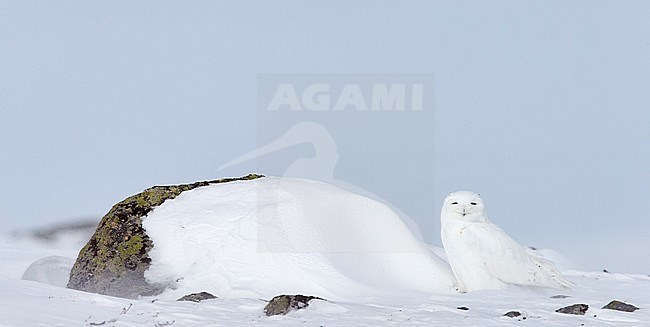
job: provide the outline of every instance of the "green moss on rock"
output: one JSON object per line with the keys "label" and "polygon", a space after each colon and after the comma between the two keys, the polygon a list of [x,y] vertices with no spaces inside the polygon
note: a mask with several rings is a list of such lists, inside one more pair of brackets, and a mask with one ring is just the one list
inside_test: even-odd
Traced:
{"label": "green moss on rock", "polygon": [[264,311],[267,316],[281,315],[285,315],[289,312],[306,308],[309,306],[309,302],[314,299],[326,301],[325,299],[318,297],[313,296],[297,295],[288,295],[279,295],[270,300],[268,304],[265,306]]}
{"label": "green moss on rock", "polygon": [[154,285],[147,282],[144,277],[145,270],[149,267],[151,260],[148,255],[153,245],[142,226],[142,219],[153,209],[169,199],[173,199],[183,192],[212,184],[261,178],[264,175],[250,174],[239,178],[230,178],[179,185],[165,186],[154,186],[140,193],[127,198],[113,206],[100,222],[94,234],[86,245],[82,248],[72,269],[67,287],[73,289],[119,297],[132,298],[159,294],[164,289],[164,285]]}

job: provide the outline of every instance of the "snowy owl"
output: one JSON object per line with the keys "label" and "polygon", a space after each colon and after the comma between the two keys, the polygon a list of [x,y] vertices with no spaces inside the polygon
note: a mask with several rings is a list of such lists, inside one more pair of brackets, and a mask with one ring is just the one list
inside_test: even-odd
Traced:
{"label": "snowy owl", "polygon": [[458,290],[464,292],[486,289],[500,289],[507,288],[509,284],[544,287],[559,288],[569,287],[571,283],[564,278],[552,262],[530,253],[526,249],[511,238],[501,229],[489,221],[482,199],[475,193],[467,191],[460,191],[449,194],[444,202],[441,214],[441,237],[450,264],[458,283]]}

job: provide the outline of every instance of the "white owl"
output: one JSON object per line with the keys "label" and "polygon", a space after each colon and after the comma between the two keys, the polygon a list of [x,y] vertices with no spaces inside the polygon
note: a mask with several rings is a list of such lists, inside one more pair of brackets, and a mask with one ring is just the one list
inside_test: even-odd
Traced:
{"label": "white owl", "polygon": [[564,278],[552,262],[530,253],[522,246],[512,239],[501,229],[489,221],[482,199],[475,193],[467,191],[458,191],[451,194],[445,199],[441,214],[441,237],[449,263],[457,280],[459,292],[466,292],[484,289],[500,289],[507,288],[509,284],[544,287],[561,288],[569,287],[572,283]]}

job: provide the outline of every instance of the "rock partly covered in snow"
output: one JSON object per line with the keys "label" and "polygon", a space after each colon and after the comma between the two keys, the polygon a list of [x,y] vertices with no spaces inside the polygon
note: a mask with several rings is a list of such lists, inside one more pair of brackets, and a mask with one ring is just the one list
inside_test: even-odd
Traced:
{"label": "rock partly covered in snow", "polygon": [[309,301],[316,299],[319,300],[325,300],[318,297],[313,296],[295,295],[280,295],[275,297],[265,306],[264,311],[267,316],[281,315],[285,315],[290,312],[296,310],[303,309],[309,306]]}
{"label": "rock partly covered in snow", "polygon": [[566,314],[581,315],[585,315],[589,308],[589,305],[585,304],[576,304],[565,307],[556,310],[556,312]]}
{"label": "rock partly covered in snow", "polygon": [[177,301],[183,301],[200,302],[204,300],[212,299],[216,299],[217,297],[207,292],[201,292],[197,293],[194,293],[186,295],[178,299]]}
{"label": "rock partly covered in snow", "polygon": [[451,293],[454,280],[449,266],[412,233],[400,217],[385,204],[325,183],[304,179],[251,175],[241,178],[220,180],[183,185],[154,187],[116,204],[102,220],[94,235],[81,251],[71,272],[68,288],[127,298],[158,295],[171,300],[187,294],[204,291],[226,298],[266,298],[279,294],[317,294],[329,298],[342,298],[361,294],[372,295],[400,292]]}
{"label": "rock partly covered in snow", "polygon": [[633,312],[639,309],[639,308],[633,305],[629,304],[616,300],[612,300],[612,301],[603,307],[602,309],[607,309],[620,311],[629,312]]}
{"label": "rock partly covered in snow", "polygon": [[80,252],[71,272],[67,288],[127,298],[159,294],[165,288],[145,281],[144,272],[150,266],[151,260],[148,255],[153,246],[152,242],[142,226],[142,219],[154,209],[170,199],[175,198],[183,192],[212,184],[255,179],[263,176],[253,174],[243,177],[200,182],[190,184],[169,186],[155,186],[128,198],[118,203],[104,216],[92,237]]}
{"label": "rock partly covered in snow", "polygon": [[168,285],[169,289],[161,297],[173,299],[192,292],[207,291],[225,299],[236,298],[270,298],[278,294],[315,294],[330,299],[340,299],[363,295],[378,296],[389,294],[451,294],[454,281],[449,266],[412,233],[399,216],[385,204],[326,183],[305,179],[278,177],[267,177],[253,180],[210,185],[185,192],[152,211],[143,221],[143,227],[155,246],[149,253],[152,262],[144,277],[151,283]]}
{"label": "rock partly covered in snow", "polygon": [[519,311],[510,311],[506,313],[505,312],[504,316],[512,318],[518,317],[522,315]]}

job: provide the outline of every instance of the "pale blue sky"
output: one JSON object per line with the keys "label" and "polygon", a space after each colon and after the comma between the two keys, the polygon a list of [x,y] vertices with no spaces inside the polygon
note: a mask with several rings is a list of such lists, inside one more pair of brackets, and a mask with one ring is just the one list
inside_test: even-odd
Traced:
{"label": "pale blue sky", "polygon": [[[429,122],[417,128],[386,121],[385,129],[400,130],[420,138],[419,147],[398,141],[376,144],[362,125],[336,136],[340,158],[335,177],[372,191],[415,218],[428,241],[438,243],[438,212],[446,193],[465,188],[483,193],[492,219],[522,243],[555,248],[575,261],[580,268],[650,273],[650,253],[638,250],[650,248],[650,169],[650,4],[646,1],[393,1],[342,1],[176,2],[0,1],[0,181],[0,218],[6,228],[33,226],[80,217],[104,215],[114,203],[151,185],[193,181],[222,177],[215,169],[223,163],[257,147],[259,132],[268,132],[268,126],[258,125],[257,82],[258,73],[432,73],[436,80],[433,113]],[[251,162],[222,172],[232,176],[257,169]],[[272,158],[290,163],[294,152],[284,152]],[[325,119],[335,126],[338,115]],[[629,247],[637,252],[622,254]]]}

